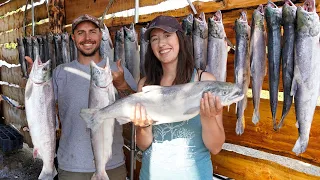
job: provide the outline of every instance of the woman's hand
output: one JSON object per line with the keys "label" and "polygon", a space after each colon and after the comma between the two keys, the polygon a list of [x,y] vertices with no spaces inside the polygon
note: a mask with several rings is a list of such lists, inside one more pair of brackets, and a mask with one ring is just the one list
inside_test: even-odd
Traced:
{"label": "woman's hand", "polygon": [[208,120],[215,119],[217,115],[221,115],[223,110],[223,105],[222,107],[221,102],[218,96],[213,96],[211,92],[206,92],[208,93],[204,93],[202,100],[201,98],[200,107],[200,115],[203,120]]}
{"label": "woman's hand", "polygon": [[130,119],[131,119],[134,124],[134,125],[138,126],[142,128],[149,127],[153,122],[151,118],[147,115],[146,110],[144,106],[141,106],[138,102],[135,107],[132,108],[131,115]]}
{"label": "woman's hand", "polygon": [[204,93],[202,100],[201,98],[200,107],[200,115],[202,127],[202,137],[205,145],[213,155],[219,153],[222,148],[222,146],[225,141],[225,134],[223,124],[222,115],[223,111],[223,107],[219,98],[214,96],[209,92],[208,93]]}

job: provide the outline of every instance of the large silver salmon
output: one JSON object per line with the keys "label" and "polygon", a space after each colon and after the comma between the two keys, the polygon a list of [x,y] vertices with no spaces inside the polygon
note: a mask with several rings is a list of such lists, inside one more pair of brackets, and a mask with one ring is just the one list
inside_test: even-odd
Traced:
{"label": "large silver salmon", "polygon": [[140,31],[140,70],[141,78],[145,76],[146,75],[145,72],[145,66],[144,68],[145,60],[145,54],[146,54],[149,42],[144,40],[144,34],[147,29],[148,28],[142,27]]}
{"label": "large silver salmon", "polygon": [[282,8],[282,16],[284,33],[283,37],[284,41],[284,43],[282,51],[282,75],[283,87],[284,99],[282,111],[282,116],[277,128],[279,129],[283,125],[284,119],[288,113],[292,104],[293,97],[290,94],[293,76],[294,64],[294,55],[295,33],[296,13],[297,7],[289,0],[285,0],[285,4]]}
{"label": "large silver salmon", "polygon": [[55,122],[56,124],[55,113],[55,104],[53,88],[52,80],[51,75],[51,61],[49,60],[43,64],[38,55],[33,64],[32,70],[30,74],[26,85],[25,92],[25,106],[27,119],[31,137],[33,145],[34,145],[33,152],[34,157],[41,157],[43,163],[43,167],[41,172],[38,179],[53,179],[57,173],[56,169],[54,165],[54,161],[56,142],[56,129]]}
{"label": "large silver salmon", "polygon": [[112,60],[114,59],[113,56],[114,56],[113,53],[113,46],[109,31],[106,25],[103,22],[102,34],[102,39],[100,45],[100,53],[101,57],[104,57],[102,58],[107,59],[107,57]]}
{"label": "large silver salmon", "polygon": [[205,14],[202,12],[199,16],[199,18],[194,18],[193,27],[193,34],[192,32],[193,38],[193,49],[194,47],[193,54],[196,68],[201,68],[199,69],[205,70],[206,69],[207,61],[207,53],[208,33],[208,26],[205,19]]}
{"label": "large silver salmon", "polygon": [[125,59],[129,72],[130,72],[137,83],[140,79],[140,65],[138,43],[137,34],[134,27],[134,26],[133,22],[128,29],[125,25],[124,30],[124,41],[125,55]]}
{"label": "large silver salmon", "polygon": [[25,64],[27,64],[25,60],[25,55],[26,57],[25,50],[23,42],[23,39],[21,38],[17,38],[18,49],[19,53],[19,61],[21,68],[22,75],[24,78],[28,78],[27,69],[27,65]]}
{"label": "large silver salmon", "polygon": [[320,36],[320,28],[319,17],[316,12],[315,4],[315,0],[306,0],[303,7],[298,7],[297,12],[297,19],[296,42],[295,48],[294,69],[294,76],[292,84],[292,89],[291,93],[294,97],[297,124],[299,131],[299,137],[296,142],[292,151],[298,155],[305,152],[308,144],[310,131],[311,126],[320,89],[320,44],[319,40]]}
{"label": "large silver salmon", "polygon": [[194,19],[193,14],[189,14],[187,17],[182,20],[182,24],[181,25],[185,35],[188,40],[188,44],[189,48],[190,51],[192,56],[193,56],[193,44],[192,40],[193,36],[192,35],[193,27],[193,23]]}
{"label": "large silver salmon", "polygon": [[273,121],[273,129],[277,129],[276,119],[276,115],[278,100],[278,90],[280,74],[281,42],[281,20],[282,18],[281,9],[276,6],[273,2],[269,1],[265,10],[267,26],[268,45],[267,43],[268,51],[268,61],[269,69],[268,67],[269,77],[269,87],[270,103]]}
{"label": "large silver salmon", "polygon": [[244,131],[245,125],[244,110],[246,109],[247,105],[247,99],[246,95],[248,90],[248,88],[250,81],[250,72],[249,67],[250,63],[249,58],[249,40],[250,28],[248,24],[246,12],[242,11],[239,18],[235,21],[236,42],[235,59],[234,63],[236,64],[234,65],[235,71],[235,83],[241,88],[243,95],[244,93],[244,97],[241,101],[237,102],[236,111],[237,116],[236,131],[237,135],[241,135]]}
{"label": "large silver salmon", "polygon": [[127,66],[127,65],[125,57],[124,39],[124,31],[122,26],[120,29],[116,31],[115,37],[115,41],[114,56],[114,61],[116,61],[120,59],[121,61],[122,66],[128,67]]}
{"label": "large silver salmon", "polygon": [[71,58],[70,57],[70,51],[69,38],[69,34],[66,32],[65,32],[61,34],[61,43],[62,53],[62,57],[63,63],[69,63]]}
{"label": "large silver salmon", "polygon": [[182,121],[190,119],[199,114],[200,108],[200,101],[204,92],[210,92],[215,96],[219,96],[220,99],[223,106],[227,106],[240,100],[243,98],[243,94],[238,86],[232,83],[213,81],[203,81],[199,82],[195,82],[167,87],[159,86],[155,85],[143,87],[142,92],[136,93],[116,101],[116,102],[111,105],[101,109],[82,109],[80,115],[87,123],[88,128],[93,128],[101,124],[101,122],[106,121],[111,118],[117,118],[120,124],[131,122],[130,117],[131,109],[138,103],[144,106],[148,115],[153,119],[155,124],[169,123]]}
{"label": "large silver salmon", "polygon": [[262,89],[263,82],[266,75],[266,49],[264,21],[264,14],[263,5],[259,5],[257,9],[253,12],[252,20],[250,44],[250,69],[252,81],[252,88],[253,100],[254,110],[252,118],[252,122],[255,124],[259,123],[260,117],[259,109],[260,103],[260,93]]}
{"label": "large silver salmon", "polygon": [[[96,170],[91,180],[109,180],[108,176],[105,170],[106,164],[110,158],[112,154],[112,149],[114,126],[115,120],[116,119],[112,118],[102,122],[102,124],[95,129],[91,129],[91,139],[94,157],[95,162]],[[107,57],[107,62],[105,68],[98,67],[92,60],[90,65],[91,69],[91,82],[89,92],[89,108],[102,108],[111,104],[115,101],[115,92],[114,87],[112,82],[113,80],[109,64],[109,60]]]}
{"label": "large silver salmon", "polygon": [[207,67],[207,71],[214,75],[217,81],[226,81],[227,65],[227,59],[228,53],[226,39],[226,35],[222,21],[222,16],[221,11],[217,11],[213,16],[213,17],[208,19],[208,29],[209,33],[208,38],[208,48]]}

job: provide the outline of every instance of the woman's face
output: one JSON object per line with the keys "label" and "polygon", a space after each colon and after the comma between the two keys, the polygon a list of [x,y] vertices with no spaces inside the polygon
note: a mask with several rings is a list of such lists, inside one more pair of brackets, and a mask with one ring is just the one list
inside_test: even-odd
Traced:
{"label": "woman's face", "polygon": [[176,33],[170,33],[165,31],[161,29],[156,28],[151,31],[150,36],[150,41],[151,47],[155,56],[159,59],[161,63],[171,63],[178,60],[179,46],[179,42],[178,37]]}

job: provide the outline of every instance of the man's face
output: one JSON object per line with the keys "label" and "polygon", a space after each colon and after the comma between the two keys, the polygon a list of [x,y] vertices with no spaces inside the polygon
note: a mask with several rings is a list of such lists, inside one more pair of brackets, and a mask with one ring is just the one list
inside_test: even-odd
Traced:
{"label": "man's face", "polygon": [[102,38],[102,33],[98,27],[96,25],[89,21],[84,21],[77,25],[72,36],[73,39],[79,52],[84,56],[89,57],[94,55],[99,52],[98,51],[100,47],[100,43]]}

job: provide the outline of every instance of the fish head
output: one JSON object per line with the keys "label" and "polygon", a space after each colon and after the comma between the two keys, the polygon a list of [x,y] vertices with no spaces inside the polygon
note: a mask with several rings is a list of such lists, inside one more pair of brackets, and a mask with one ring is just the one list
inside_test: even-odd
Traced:
{"label": "fish head", "polygon": [[33,63],[32,69],[30,73],[29,78],[31,78],[34,83],[39,84],[45,83],[47,81],[51,78],[51,60],[46,61],[48,62],[42,63],[38,54],[34,62]]}
{"label": "fish head", "polygon": [[53,34],[50,32],[47,34],[47,38],[49,42],[52,42],[54,37],[53,38]]}
{"label": "fish head", "polygon": [[43,39],[40,35],[39,37],[38,35],[37,40],[39,44],[43,44]]}
{"label": "fish head", "polygon": [[225,31],[224,28],[222,21],[222,14],[220,10],[213,15],[213,17],[208,19],[208,26],[210,30],[209,33],[209,35],[215,38],[218,38],[222,39],[226,37]]}
{"label": "fish head", "polygon": [[30,36],[28,36],[27,38],[26,36],[26,41],[28,45],[32,45],[32,40]]}
{"label": "fish head", "polygon": [[199,36],[204,39],[206,39],[208,35],[208,26],[205,19],[205,14],[202,12],[199,16],[198,18],[194,18],[194,31],[195,35]]}
{"label": "fish head", "polygon": [[23,46],[23,38],[17,38],[17,43],[19,46]]}
{"label": "fish head", "polygon": [[241,11],[240,14],[240,16],[237,20],[236,18],[235,26],[235,30],[237,34],[245,36],[248,36],[250,30],[249,27],[247,19],[247,15],[245,11]]}
{"label": "fish head", "polygon": [[109,64],[109,58],[107,58],[107,60],[105,68],[102,68],[98,66],[92,61],[90,63],[91,77],[91,81],[94,85],[98,87],[103,88],[107,87],[113,81],[111,71]]}
{"label": "fish head", "polygon": [[37,38],[38,37],[33,36],[32,38],[31,36],[32,43],[36,45],[38,45],[39,44]]}
{"label": "fish head", "polygon": [[289,0],[285,0],[285,3],[282,8],[282,16],[284,24],[291,24],[295,23],[296,19],[296,15],[297,7]]}
{"label": "fish head", "polygon": [[274,25],[280,25],[282,20],[282,10],[276,6],[273,2],[269,0],[266,6],[265,11],[266,19],[267,23],[271,25],[271,26]]}
{"label": "fish head", "polygon": [[67,32],[65,32],[61,34],[61,36],[62,40],[66,41],[69,40],[69,36]]}
{"label": "fish head", "polygon": [[192,33],[193,25],[193,21],[194,17],[193,19],[193,14],[189,14],[187,17],[182,20],[182,28],[184,31],[186,36],[187,35],[191,35]]}
{"label": "fish head", "polygon": [[124,29],[122,26],[120,29],[116,31],[116,33],[115,40],[123,43],[124,41]]}
{"label": "fish head", "polygon": [[103,23],[103,28],[101,29],[102,33],[102,40],[105,41],[109,41],[110,37],[109,31],[106,25],[104,24]]}
{"label": "fish head", "polygon": [[315,1],[313,0],[306,0],[302,7],[298,7],[297,12],[297,32],[299,33],[303,33],[307,35],[309,35],[313,37],[319,34],[320,30],[319,16],[318,16],[316,12]]}
{"label": "fish head", "polygon": [[259,28],[259,29],[263,31],[264,29],[264,9],[262,4],[260,4],[257,9],[254,10],[253,14],[252,18],[253,17],[252,21],[254,22],[254,26]]}
{"label": "fish head", "polygon": [[136,35],[134,27],[134,24],[132,23],[129,28],[125,26],[124,29],[124,39],[126,40],[130,40],[128,41],[134,42],[136,39]]}
{"label": "fish head", "polygon": [[240,87],[233,83],[225,82],[213,81],[207,84],[209,85],[206,87],[206,91],[210,91],[214,96],[218,96],[220,99],[221,103],[223,106],[227,106],[231,104],[239,101],[243,99],[244,95]]}
{"label": "fish head", "polygon": [[57,41],[61,41],[61,35],[59,34],[55,34],[53,35],[55,40]]}

